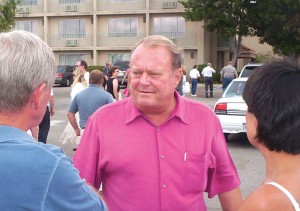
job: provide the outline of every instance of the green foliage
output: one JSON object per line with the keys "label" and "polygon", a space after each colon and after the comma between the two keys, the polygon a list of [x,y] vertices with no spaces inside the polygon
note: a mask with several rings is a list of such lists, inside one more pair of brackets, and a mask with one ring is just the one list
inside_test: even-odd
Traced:
{"label": "green foliage", "polygon": [[12,0],[4,0],[0,1],[0,32],[6,32],[12,30],[13,27],[15,23],[16,7],[18,1]]}
{"label": "green foliage", "polygon": [[230,39],[234,39],[233,53],[234,53],[232,61],[235,63],[237,59],[239,53],[242,40],[242,37],[252,35],[252,31],[248,19],[248,15],[247,11],[251,1],[237,0],[180,0],[179,2],[185,7],[185,11],[184,16],[186,20],[193,21],[204,21],[204,25],[205,29],[211,32],[217,30],[219,36],[225,41],[229,41]]}
{"label": "green foliage", "polygon": [[93,70],[97,69],[98,70],[103,71],[103,68],[106,66],[102,66],[98,65],[96,66],[88,66],[87,71],[90,72]]}
{"label": "green foliage", "polygon": [[257,63],[265,63],[273,59],[275,59],[273,58],[275,57],[270,54],[257,54],[255,59],[254,62]]}
{"label": "green foliage", "polygon": [[259,36],[261,42],[270,44],[273,48],[274,52],[287,56],[292,57],[300,55],[300,0],[261,0],[255,2],[249,10],[252,13],[254,13],[252,25],[255,30],[255,35]]}

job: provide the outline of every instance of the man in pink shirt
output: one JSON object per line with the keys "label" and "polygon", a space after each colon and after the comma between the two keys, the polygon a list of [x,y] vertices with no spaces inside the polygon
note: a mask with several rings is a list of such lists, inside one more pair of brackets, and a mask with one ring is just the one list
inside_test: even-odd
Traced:
{"label": "man in pink shirt", "polygon": [[154,210],[187,211],[206,210],[202,192],[208,192],[208,196],[212,197],[218,194],[223,210],[237,210],[242,201],[239,187],[240,181],[235,167],[230,156],[218,119],[212,111],[204,105],[179,96],[175,89],[181,78],[181,52],[170,40],[162,36],[150,36],[145,38],[137,44],[132,53],[130,62],[131,68],[130,97],[118,102],[102,107],[91,116],[88,122],[79,146],[73,158],[75,165],[79,170],[81,177],[96,188],[102,183],[104,197],[110,211],[127,211]]}

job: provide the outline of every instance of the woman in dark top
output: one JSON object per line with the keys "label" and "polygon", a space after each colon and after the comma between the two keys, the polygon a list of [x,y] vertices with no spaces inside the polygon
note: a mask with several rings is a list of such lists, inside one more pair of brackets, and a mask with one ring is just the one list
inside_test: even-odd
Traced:
{"label": "woman in dark top", "polygon": [[109,77],[106,84],[105,89],[108,92],[112,94],[113,98],[117,101],[119,100],[119,94],[118,96],[119,88],[117,77],[119,73],[118,67],[114,66],[110,68],[109,73]]}

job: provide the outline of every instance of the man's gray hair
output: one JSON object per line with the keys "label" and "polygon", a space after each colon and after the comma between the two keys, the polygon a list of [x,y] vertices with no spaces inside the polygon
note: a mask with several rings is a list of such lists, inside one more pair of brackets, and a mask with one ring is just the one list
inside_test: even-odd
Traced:
{"label": "man's gray hair", "polygon": [[172,58],[172,65],[174,70],[181,68],[181,56],[182,52],[180,48],[174,44],[171,40],[164,36],[160,35],[152,35],[147,37],[146,37],[139,41],[133,49],[132,52],[133,53],[134,51],[138,46],[143,44],[147,46],[164,46],[170,51]]}
{"label": "man's gray hair", "polygon": [[28,103],[30,96],[37,87],[43,83],[45,83],[47,89],[50,89],[53,85],[56,68],[55,58],[53,52],[49,46],[37,36],[29,32],[16,30],[11,32],[4,33],[0,33],[0,47],[1,51],[0,56],[0,112],[15,112],[23,108]]}

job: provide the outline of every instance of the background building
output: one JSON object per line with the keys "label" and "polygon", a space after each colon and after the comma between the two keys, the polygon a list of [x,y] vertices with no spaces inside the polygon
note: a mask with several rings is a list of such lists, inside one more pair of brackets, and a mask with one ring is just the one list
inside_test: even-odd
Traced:
{"label": "background building", "polygon": [[55,54],[57,65],[74,65],[79,59],[83,59],[87,61],[89,65],[104,65],[107,60],[114,62],[120,60],[129,60],[131,50],[137,41],[148,35],[159,34],[166,36],[183,49],[182,61],[189,70],[193,65],[211,62],[217,70],[221,69],[230,59],[231,51],[228,43],[218,39],[216,33],[207,32],[203,28],[203,22],[193,22],[187,21],[183,18],[184,8],[178,1],[174,0],[22,0],[17,9],[16,22],[15,28],[32,32],[36,34],[49,44]]}

